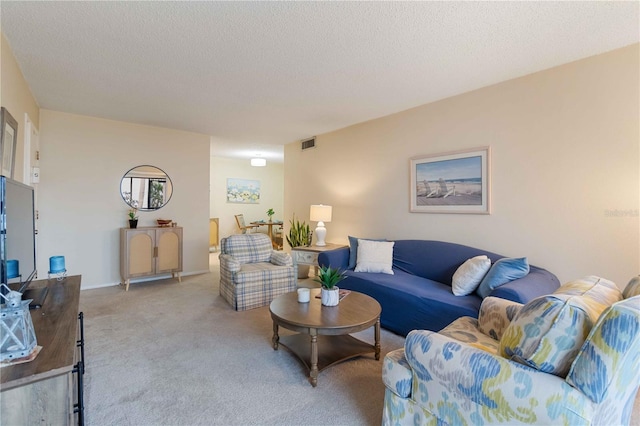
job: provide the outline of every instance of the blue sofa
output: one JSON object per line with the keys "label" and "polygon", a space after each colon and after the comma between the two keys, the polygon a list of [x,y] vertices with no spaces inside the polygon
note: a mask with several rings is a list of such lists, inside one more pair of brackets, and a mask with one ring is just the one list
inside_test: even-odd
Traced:
{"label": "blue sofa", "polygon": [[[452,278],[459,266],[472,257],[486,255],[493,263],[504,256],[479,249],[454,243],[426,240],[395,240],[393,250],[393,275],[379,273],[357,272],[349,268],[350,247],[320,253],[318,257],[319,265],[345,270],[346,279],[339,283],[339,287],[363,293],[375,298],[382,306],[381,325],[385,328],[404,336],[414,329],[422,329],[439,331],[459,317],[466,316],[477,318],[482,300],[475,292],[466,296],[455,296],[452,291]],[[490,295],[524,304],[538,296],[551,293],[561,286],[556,276],[544,269],[530,265],[530,272],[522,278],[511,281],[493,290]]]}

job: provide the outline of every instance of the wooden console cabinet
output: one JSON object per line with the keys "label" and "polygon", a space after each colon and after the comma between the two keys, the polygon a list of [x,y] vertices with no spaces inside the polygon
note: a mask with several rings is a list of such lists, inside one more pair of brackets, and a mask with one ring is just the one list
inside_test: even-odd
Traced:
{"label": "wooden console cabinet", "polygon": [[37,357],[30,362],[1,367],[0,372],[0,425],[68,425],[84,423],[82,388],[82,376],[84,372],[84,334],[82,330],[82,313],[78,313],[81,276],[69,276],[60,281],[54,279],[34,281],[29,288],[49,287],[48,293],[41,308],[30,311],[38,345],[42,347]]}
{"label": "wooden console cabinet", "polygon": [[183,227],[140,227],[135,229],[125,228],[120,228],[120,272],[123,284],[128,292],[131,278],[145,277],[169,273],[175,278],[177,274],[178,282],[181,282],[180,272],[182,272]]}

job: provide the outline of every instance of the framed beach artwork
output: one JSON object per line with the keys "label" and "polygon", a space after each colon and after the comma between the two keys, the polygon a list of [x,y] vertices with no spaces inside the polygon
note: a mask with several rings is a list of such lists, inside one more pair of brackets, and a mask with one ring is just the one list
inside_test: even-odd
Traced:
{"label": "framed beach artwork", "polygon": [[227,203],[234,203],[257,204],[260,202],[260,180],[254,180],[231,178],[227,178]]}
{"label": "framed beach artwork", "polygon": [[486,146],[467,150],[410,158],[410,212],[433,213],[451,213],[490,214],[490,147]]}

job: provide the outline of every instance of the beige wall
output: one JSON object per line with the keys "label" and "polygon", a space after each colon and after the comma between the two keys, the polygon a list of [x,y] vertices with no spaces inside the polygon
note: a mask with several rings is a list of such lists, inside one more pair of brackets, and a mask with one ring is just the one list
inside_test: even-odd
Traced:
{"label": "beige wall", "polygon": [[[347,236],[430,239],[450,241],[478,247],[509,256],[527,256],[531,263],[544,267],[555,273],[562,282],[589,274],[607,277],[621,286],[640,271],[640,201],[639,48],[638,44],[520,78],[319,136],[316,148],[301,152],[299,141],[285,146],[285,208],[287,219],[293,212],[308,220],[309,204],[322,203],[333,205],[333,221],[327,225],[329,242],[347,242]],[[492,215],[409,213],[409,157],[477,147],[490,144],[492,152]]]}
{"label": "beige wall", "polygon": [[122,176],[132,167],[148,164],[161,168],[172,179],[173,195],[168,204],[156,212],[139,212],[139,226],[155,226],[155,218],[171,218],[184,228],[184,275],[208,272],[209,184],[209,136],[174,130],[133,124],[59,112],[43,109],[40,116],[41,124],[41,182],[39,186],[40,214],[38,244],[38,270],[41,276],[46,276],[49,256],[64,255],[69,274],[83,274],[83,289],[119,283],[119,228],[127,226],[128,207],[121,198],[119,187]]}
{"label": "beige wall", "polygon": [[[211,217],[219,217],[220,238],[239,232],[233,215],[243,214],[247,222],[261,220],[269,220],[266,212],[270,207],[275,210],[274,220],[283,220],[284,190],[284,167],[282,163],[267,161],[267,167],[252,167],[247,159],[242,160],[211,156],[211,162],[210,187],[211,191],[210,198],[210,209]],[[226,196],[226,184],[228,178],[233,178],[257,180],[261,182],[261,199],[259,204],[249,204],[227,203]],[[261,231],[266,232],[266,227],[260,227]]]}
{"label": "beige wall", "polygon": [[18,123],[18,137],[17,141],[14,174],[14,179],[20,181],[24,181],[24,150],[25,120],[25,114],[27,114],[32,123],[39,128],[39,108],[24,78],[11,49],[3,33],[1,36],[0,63],[0,100],[1,106],[5,107]]}

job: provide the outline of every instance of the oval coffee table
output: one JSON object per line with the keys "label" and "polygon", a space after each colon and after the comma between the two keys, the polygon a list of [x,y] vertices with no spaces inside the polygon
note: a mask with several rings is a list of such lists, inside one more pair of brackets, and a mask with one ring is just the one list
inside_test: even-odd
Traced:
{"label": "oval coffee table", "polygon": [[[376,361],[380,359],[380,304],[374,299],[366,295],[352,291],[340,301],[338,305],[333,307],[322,306],[320,299],[315,297],[320,293],[320,289],[311,289],[310,303],[298,303],[296,292],[286,293],[273,300],[270,305],[270,311],[273,322],[273,349],[277,351],[279,344],[288,349],[298,357],[310,372],[309,380],[315,388],[319,372],[337,363],[368,353],[374,352]],[[371,345],[348,334],[364,330],[375,325],[375,344]],[[278,333],[279,326],[299,333],[280,337]]]}

